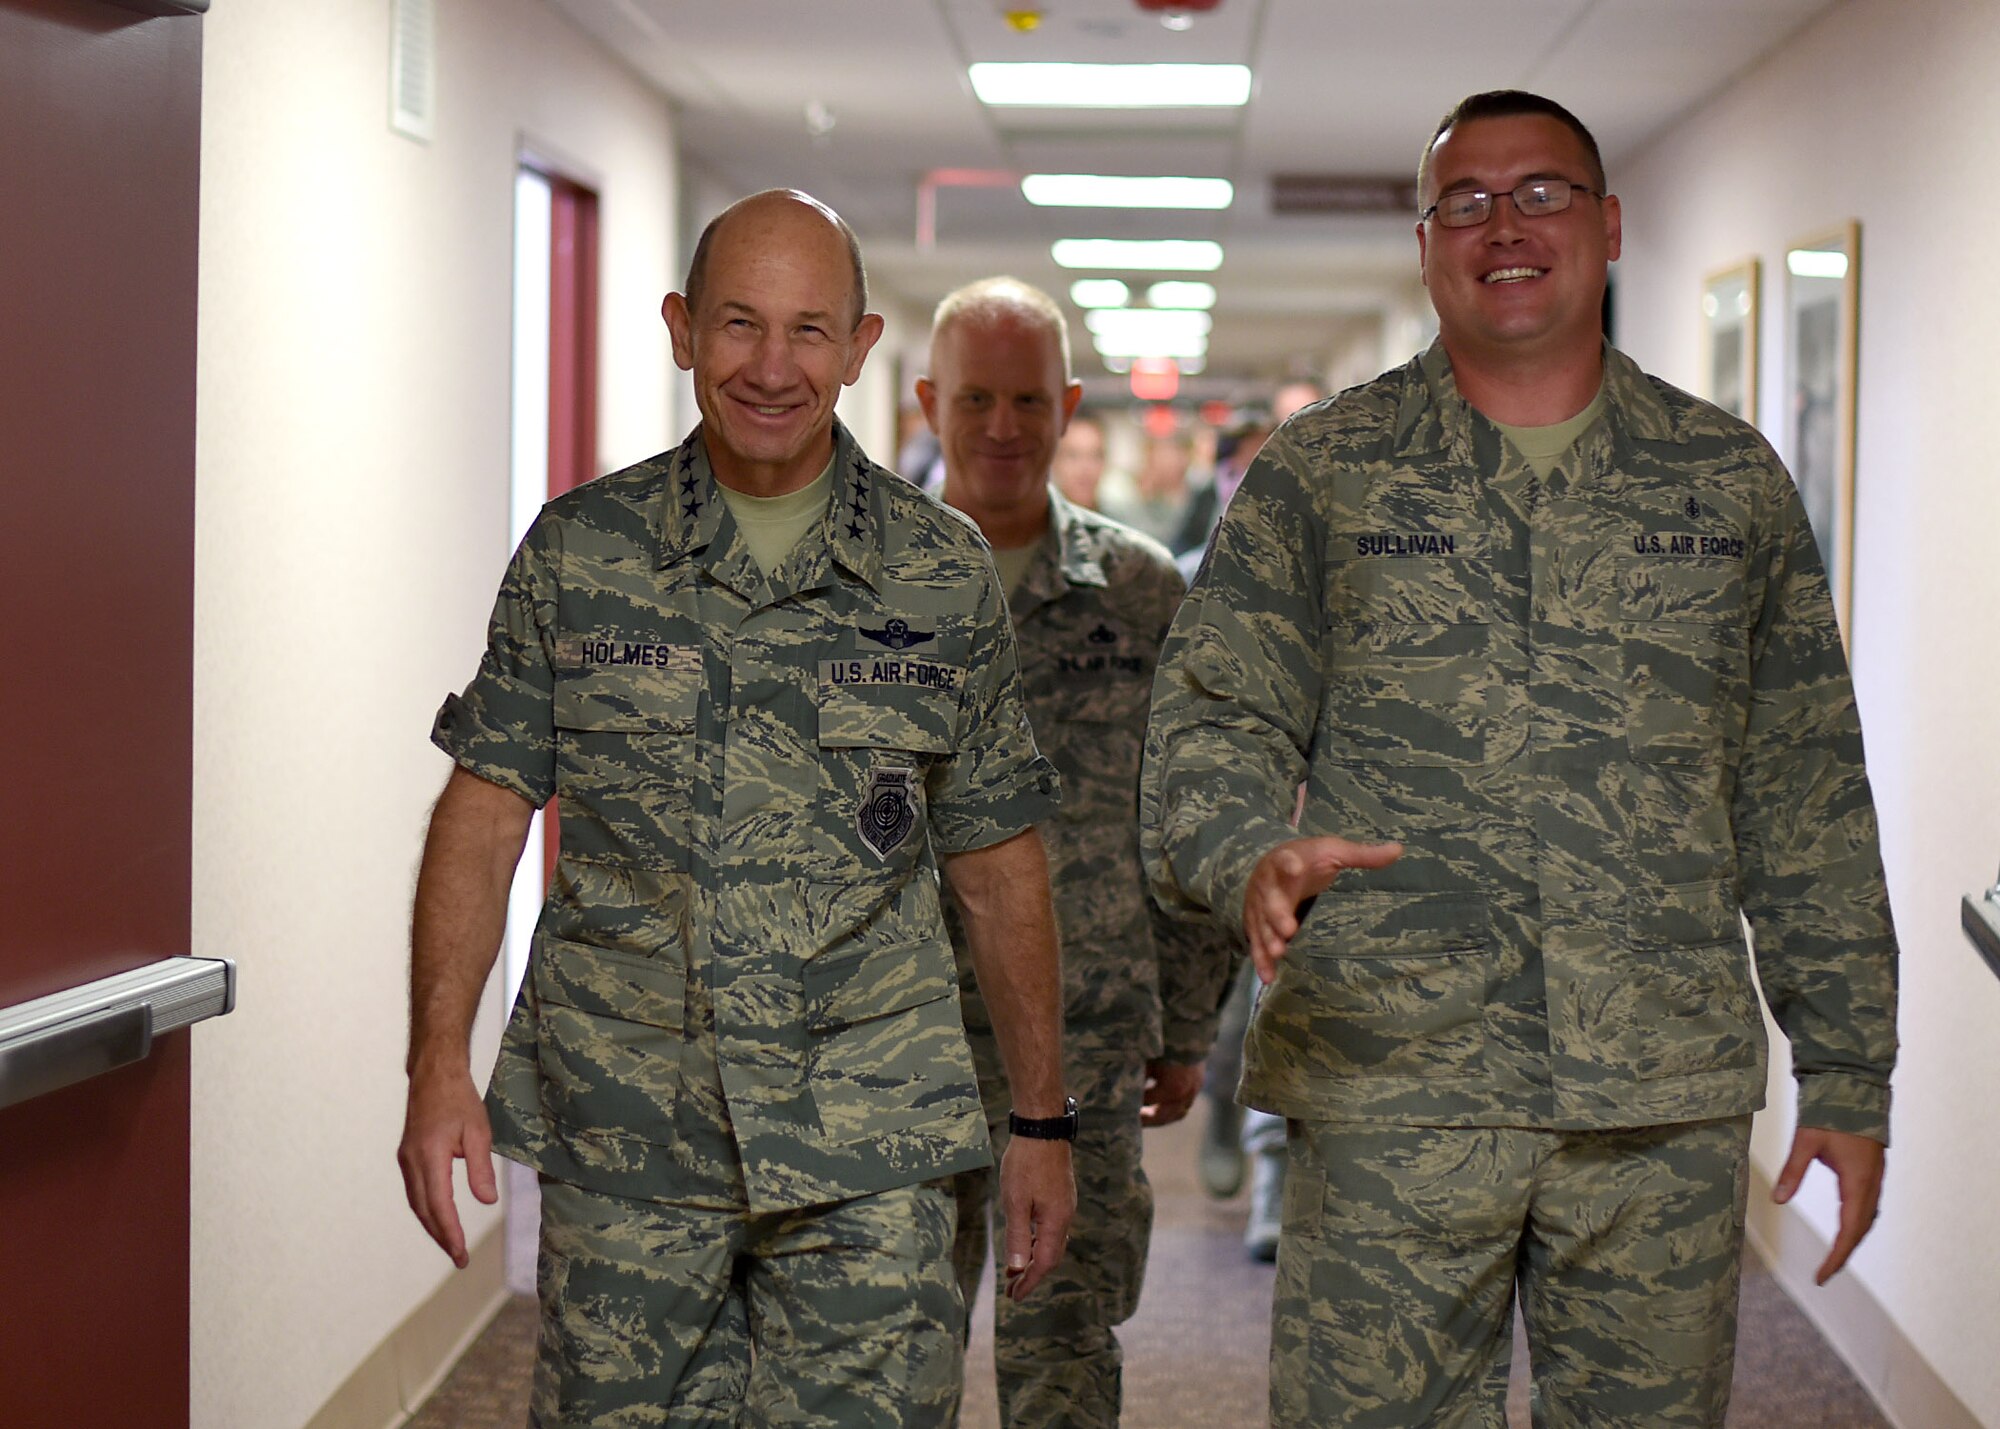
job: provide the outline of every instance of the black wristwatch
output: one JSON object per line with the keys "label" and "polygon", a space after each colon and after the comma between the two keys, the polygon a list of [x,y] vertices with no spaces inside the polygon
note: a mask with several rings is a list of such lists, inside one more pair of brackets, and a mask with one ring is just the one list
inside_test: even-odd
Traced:
{"label": "black wristwatch", "polygon": [[1007,1125],[1011,1134],[1037,1140],[1075,1141],[1077,1135],[1079,1116],[1078,1104],[1074,1096],[1065,1099],[1065,1112],[1060,1116],[1041,1118],[1029,1118],[1010,1111]]}

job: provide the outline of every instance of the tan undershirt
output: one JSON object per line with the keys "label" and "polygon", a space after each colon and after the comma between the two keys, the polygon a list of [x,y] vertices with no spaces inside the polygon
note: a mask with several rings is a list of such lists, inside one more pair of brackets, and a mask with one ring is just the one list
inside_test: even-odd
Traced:
{"label": "tan undershirt", "polygon": [[716,483],[737,524],[740,535],[756,563],[767,576],[779,568],[809,530],[822,518],[828,505],[833,464],[832,460],[808,486],[770,498],[753,496]]}
{"label": "tan undershirt", "polygon": [[1010,600],[1021,584],[1041,544],[1039,539],[1027,545],[1011,548],[994,548],[992,553],[1001,579],[1004,594]]}
{"label": "tan undershirt", "polygon": [[1558,462],[1597,420],[1606,405],[1605,389],[1601,384],[1597,393],[1583,410],[1563,422],[1542,426],[1516,426],[1495,422],[1495,426],[1526,460],[1539,477],[1546,478]]}

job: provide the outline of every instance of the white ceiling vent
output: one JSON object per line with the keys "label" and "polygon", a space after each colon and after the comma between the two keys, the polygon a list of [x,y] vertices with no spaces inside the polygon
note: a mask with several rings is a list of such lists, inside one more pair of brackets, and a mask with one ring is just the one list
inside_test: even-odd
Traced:
{"label": "white ceiling vent", "polygon": [[392,38],[390,64],[391,126],[395,131],[426,143],[433,138],[436,78],[435,49],[435,0],[391,0]]}

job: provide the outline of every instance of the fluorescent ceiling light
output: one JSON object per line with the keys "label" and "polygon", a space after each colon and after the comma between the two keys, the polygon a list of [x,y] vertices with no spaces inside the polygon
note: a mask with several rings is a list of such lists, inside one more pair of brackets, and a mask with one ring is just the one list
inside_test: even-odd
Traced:
{"label": "fluorescent ceiling light", "polygon": [[1096,107],[1207,107],[1244,105],[1248,99],[1253,75],[1247,66],[1227,64],[972,63],[968,71],[975,94],[982,103],[999,106]]}
{"label": "fluorescent ceiling light", "polygon": [[1032,205],[1045,206],[1216,210],[1229,208],[1233,198],[1233,184],[1224,178],[1117,176],[1074,174],[1029,174],[1020,182],[1023,195]]}
{"label": "fluorescent ceiling light", "polygon": [[1100,335],[1115,332],[1208,333],[1213,327],[1212,317],[1204,312],[1184,310],[1162,310],[1138,308],[1095,309],[1085,314],[1085,325],[1090,332]]}
{"label": "fluorescent ceiling light", "polygon": [[1116,279],[1080,279],[1072,283],[1069,292],[1071,300],[1078,308],[1086,309],[1123,307],[1128,301],[1131,293],[1126,283]]}
{"label": "fluorescent ceiling light", "polygon": [[1085,314],[1085,325],[1093,335],[1095,347],[1101,354],[1116,355],[1181,357],[1205,353],[1212,322],[1208,314],[1192,311],[1137,309],[1099,309]]}
{"label": "fluorescent ceiling light", "polygon": [[1791,274],[1802,277],[1836,279],[1845,278],[1848,270],[1848,257],[1843,251],[1796,249],[1787,252],[1787,267]]}
{"label": "fluorescent ceiling light", "polygon": [[1171,280],[1153,283],[1147,290],[1147,301],[1155,309],[1188,309],[1207,310],[1215,305],[1217,294],[1213,285],[1198,281]]}
{"label": "fluorescent ceiling light", "polygon": [[1215,270],[1222,262],[1223,250],[1220,244],[1205,240],[1060,239],[1051,246],[1052,257],[1059,266],[1070,268],[1110,268],[1136,270],[1204,272]]}

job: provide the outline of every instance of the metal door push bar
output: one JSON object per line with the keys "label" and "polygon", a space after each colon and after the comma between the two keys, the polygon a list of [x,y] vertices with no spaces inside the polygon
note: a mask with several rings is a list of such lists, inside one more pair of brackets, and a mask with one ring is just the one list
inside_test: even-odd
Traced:
{"label": "metal door push bar", "polygon": [[175,957],[0,1010],[0,1107],[6,1107],[146,1058],[155,1037],[234,1010],[237,972],[232,960]]}
{"label": "metal door push bar", "polygon": [[1964,932],[1997,976],[2000,976],[2000,879],[1995,885],[1981,894],[1967,895],[1962,899],[1961,918]]}

